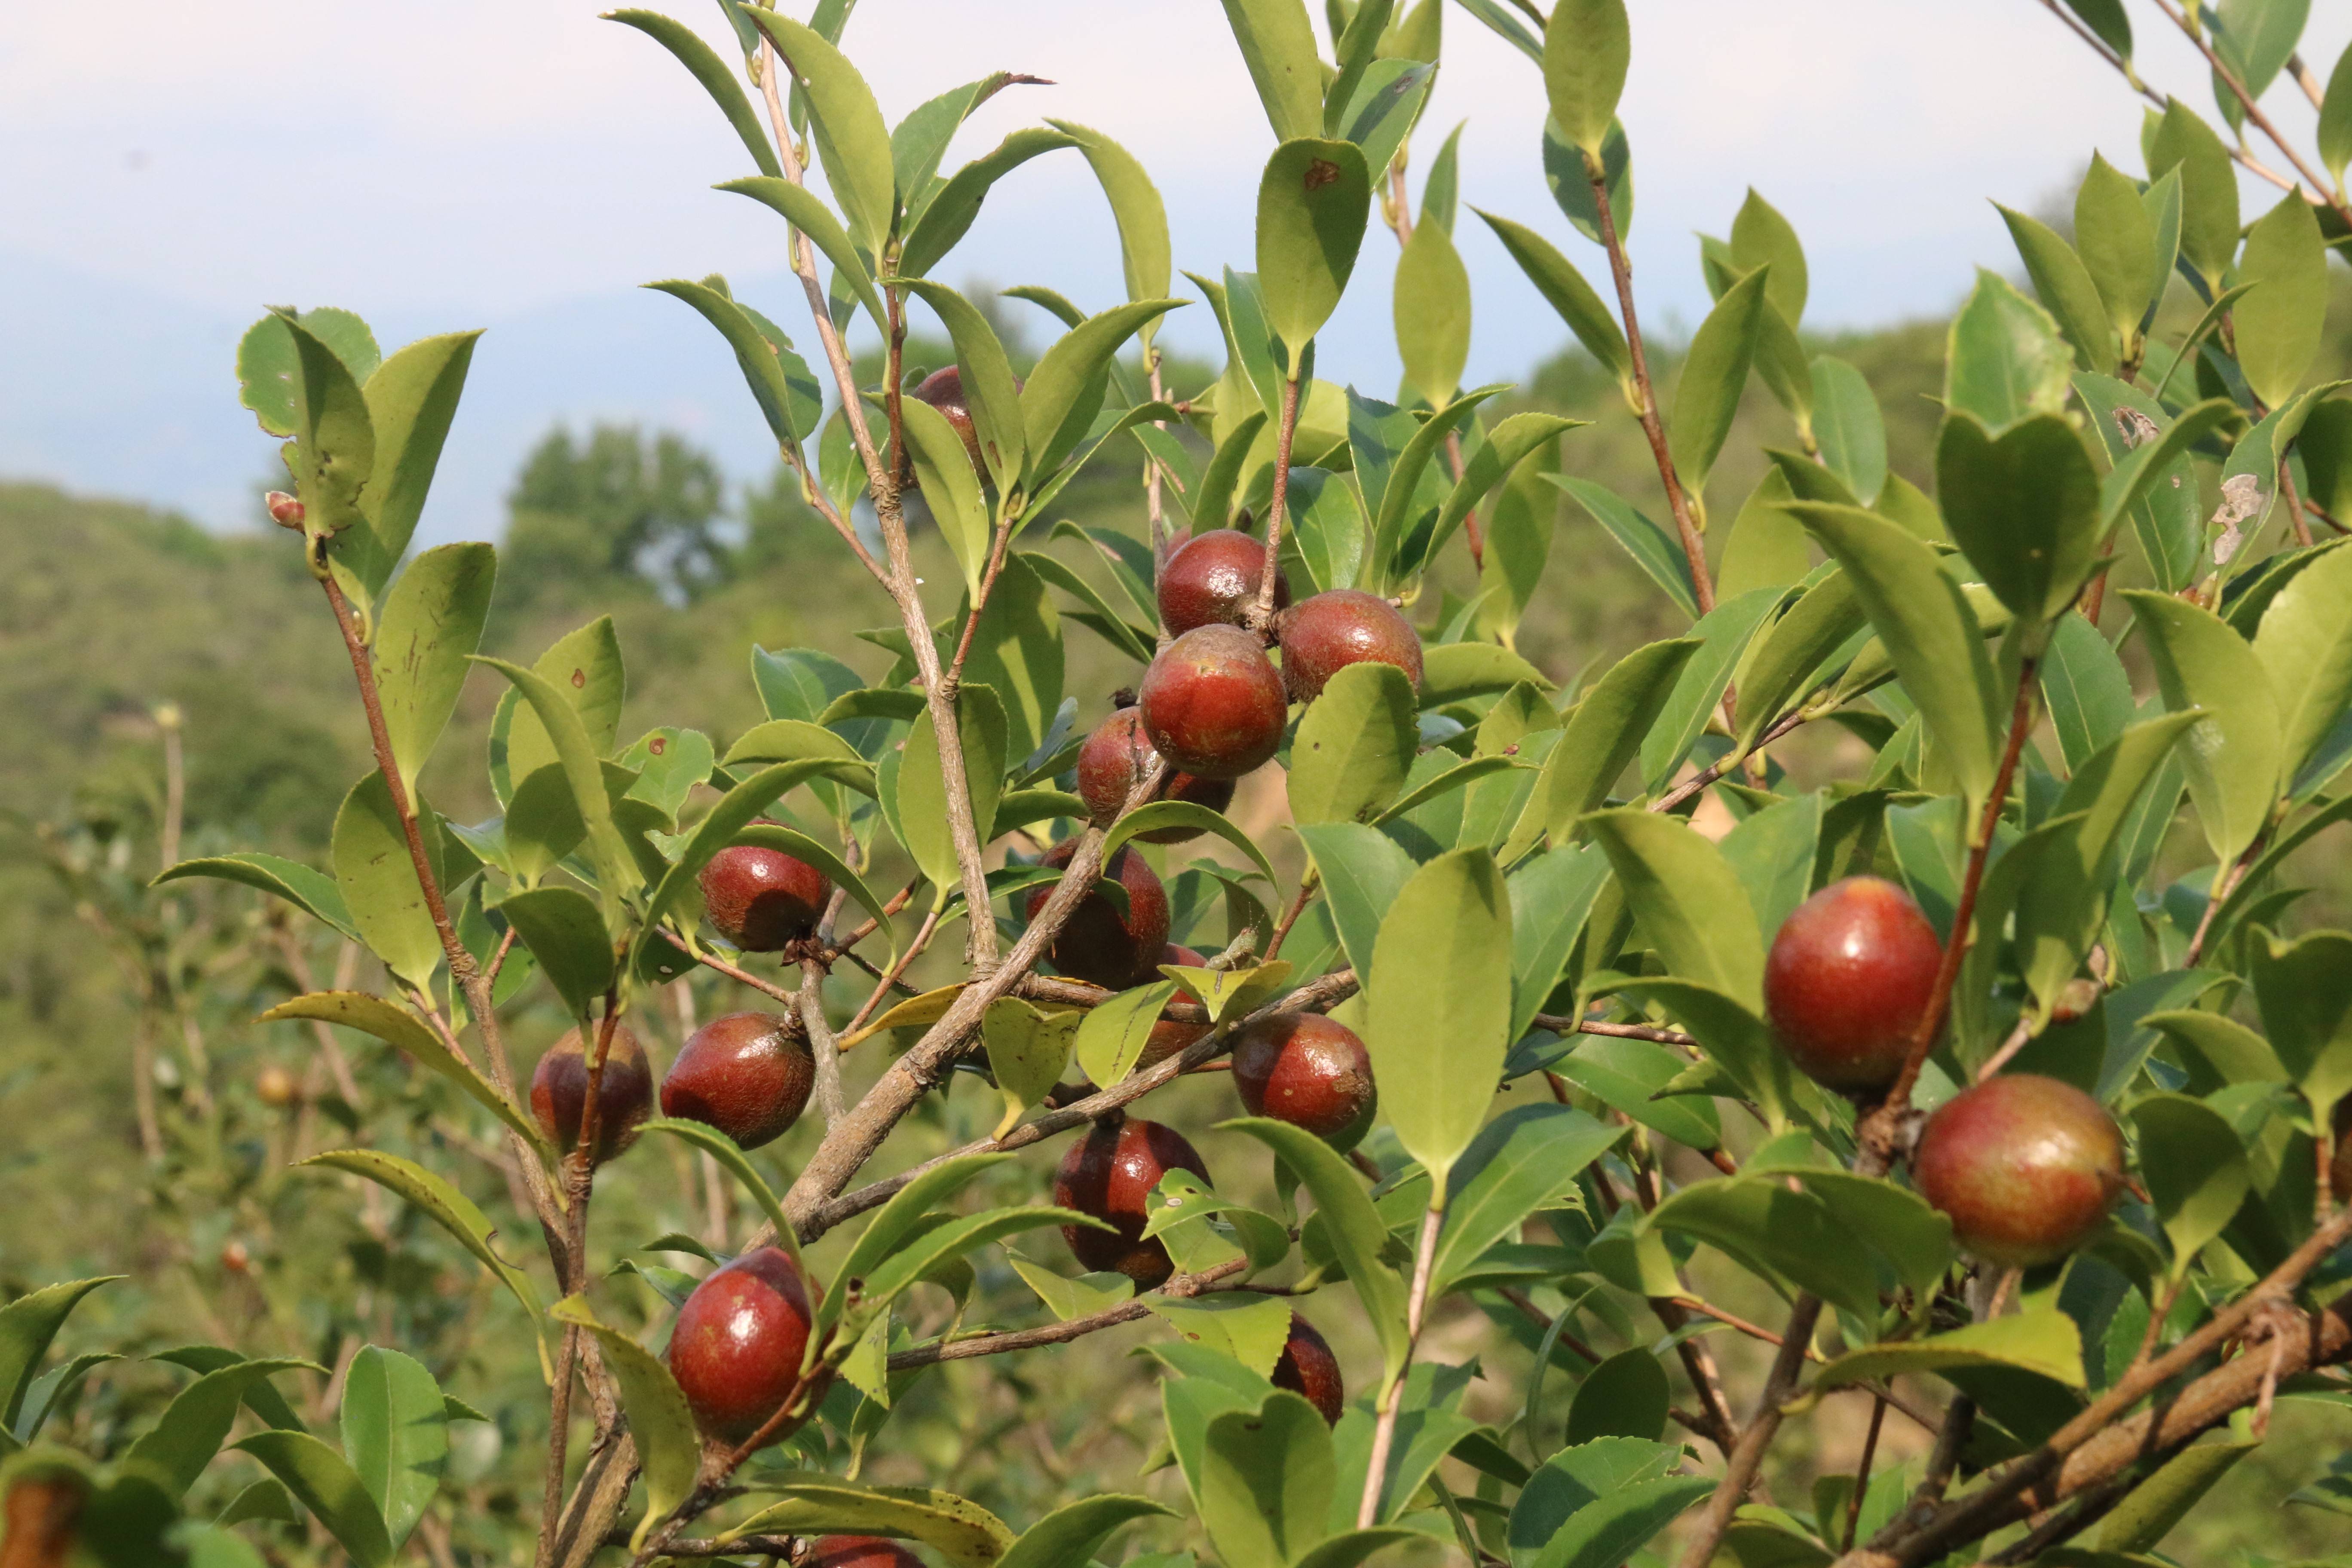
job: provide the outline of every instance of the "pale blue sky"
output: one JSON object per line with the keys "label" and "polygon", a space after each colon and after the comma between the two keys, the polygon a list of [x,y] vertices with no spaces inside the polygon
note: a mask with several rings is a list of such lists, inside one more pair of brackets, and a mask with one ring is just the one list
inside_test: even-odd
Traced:
{"label": "pale blue sky", "polygon": [[[575,0],[206,0],[127,14],[75,6],[20,7],[0,37],[0,471],[173,503],[214,524],[236,524],[268,447],[236,408],[226,357],[237,330],[267,301],[348,305],[377,321],[386,340],[487,324],[475,382],[425,528],[436,538],[495,531],[501,491],[523,447],[558,417],[633,416],[692,431],[745,478],[764,466],[756,415],[709,329],[673,301],[634,290],[642,280],[718,270],[770,285],[760,298],[791,331],[800,312],[773,283],[782,227],[768,211],[706,186],[747,171],[740,145],[696,86],[655,45]],[[1633,239],[1646,321],[1669,331],[1704,310],[1693,230],[1722,233],[1751,183],[1795,221],[1810,253],[1812,326],[1873,325],[1947,308],[1979,264],[2015,265],[1990,198],[2031,206],[2100,149],[2137,171],[2138,100],[2032,0],[1634,0],[1635,59],[1624,105],[1640,194]],[[1247,265],[1256,173],[1273,139],[1213,0],[863,0],[844,39],[894,118],[927,97],[996,68],[1030,71],[1060,84],[1001,94],[958,142],[951,164],[1047,113],[1098,126],[1142,157],[1167,197],[1180,268]],[[1602,265],[1551,207],[1537,163],[1543,96],[1533,67],[1458,9],[1447,12],[1448,59],[1418,143],[1423,158],[1463,119],[1463,197],[1547,231],[1597,277]],[[1095,308],[1120,294],[1115,235],[1083,162],[1067,153],[1035,161],[1001,185],[946,277],[1050,285]],[[1567,336],[1475,219],[1458,231],[1475,289],[1473,379],[1517,377]],[[1386,297],[1394,250],[1377,233],[1320,353],[1322,374],[1386,391],[1395,380]],[[2147,77],[2211,115],[2203,66],[2144,0],[2132,0]],[[2304,53],[2324,78],[2352,29],[2352,3],[2318,0]],[[2307,146],[2312,110],[2284,80],[2265,104]],[[1197,305],[1170,327],[1172,342],[1206,348],[1207,311]],[[725,45],[716,6],[680,0],[670,8]]]}

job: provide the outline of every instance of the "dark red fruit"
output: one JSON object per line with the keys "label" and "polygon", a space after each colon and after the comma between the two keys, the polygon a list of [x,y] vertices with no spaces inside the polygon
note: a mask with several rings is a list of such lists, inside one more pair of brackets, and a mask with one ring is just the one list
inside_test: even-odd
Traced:
{"label": "dark red fruit", "polygon": [[[1263,542],[1233,529],[1215,529],[1197,534],[1171,553],[1158,580],[1157,597],[1162,624],[1171,636],[1179,636],[1196,627],[1213,624],[1241,624],[1245,608],[1255,604],[1265,558]],[[1290,603],[1286,578],[1277,571],[1274,605],[1278,609]]]}
{"label": "dark red fruit", "polygon": [[804,1026],[796,1018],[772,1013],[744,1012],[719,1017],[698,1029],[686,1042],[662,1081],[660,1096],[663,1115],[698,1121],[715,1127],[748,1151],[772,1142],[791,1127],[805,1107],[814,1081],[814,1062]]}
{"label": "dark red fruit", "polygon": [[[599,1087],[594,1163],[602,1163],[628,1149],[649,1113],[653,1087],[647,1061],[638,1039],[625,1025],[617,1025],[613,1031]],[[579,1142],[589,1073],[578,1028],[564,1034],[541,1058],[531,1079],[530,1103],[535,1121],[560,1151],[569,1153]]]}
{"label": "dark red fruit", "polygon": [[781,1406],[798,1379],[811,1326],[813,1289],[789,1254],[770,1246],[742,1255],[702,1279],[677,1312],[667,1354],[669,1369],[686,1395],[697,1423],[707,1434],[738,1443],[754,1434]]}
{"label": "dark red fruit", "polygon": [[820,1538],[813,1543],[803,1568],[923,1568],[920,1559],[898,1542],[878,1536],[833,1535]]}
{"label": "dark red fruit", "polygon": [[[1174,1021],[1164,1017],[1155,1023],[1136,1064],[1138,1069],[1152,1067],[1183,1051],[1209,1031],[1210,1025]],[[1165,946],[1155,963],[1201,968],[1207,963],[1203,955],[1190,948],[1171,942]],[[1160,980],[1156,965],[1136,976],[1136,984],[1150,984]]]}
{"label": "dark red fruit", "polygon": [[1954,1097],[1928,1118],[1913,1156],[1913,1180],[1928,1203],[1952,1218],[1956,1238],[1966,1250],[1994,1264],[2027,1268],[2063,1258],[2099,1228],[2126,1183],[2123,1140],[2115,1121],[2095,1100],[2068,1083],[2038,1075],[2016,1073],[1997,1076]]}
{"label": "dark red fruit", "polygon": [[1288,1336],[1270,1377],[1275,1386],[1299,1394],[1309,1401],[1328,1423],[1336,1426],[1345,1409],[1344,1385],[1337,1359],[1324,1337],[1307,1321],[1295,1311],[1291,1314]]}
{"label": "dark red fruit", "polygon": [[974,468],[984,475],[987,471],[959,366],[951,364],[929,374],[910,395],[933,407],[943,416],[962,440]]}
{"label": "dark red fruit", "polygon": [[[1122,845],[1105,866],[1103,874],[1127,889],[1129,909],[1123,919],[1114,902],[1098,889],[1087,892],[1070,912],[1049,952],[1050,961],[1062,974],[1114,990],[1124,988],[1165,944],[1171,915],[1163,884],[1139,854]],[[1052,847],[1040,863],[1059,868],[1069,866],[1078,841],[1072,838]],[[1034,921],[1056,885],[1048,883],[1031,891],[1024,906],[1024,919]]]}
{"label": "dark red fruit", "polygon": [[1293,700],[1312,701],[1340,668],[1373,659],[1398,667],[1418,689],[1424,670],[1419,634],[1395,607],[1375,595],[1353,589],[1333,589],[1310,597],[1286,614],[1277,624],[1277,635],[1284,657],[1284,677]]}
{"label": "dark red fruit", "polygon": [[1232,1058],[1232,1078],[1244,1105],[1252,1114],[1270,1117],[1307,1130],[1343,1151],[1353,1147],[1370,1129],[1377,1109],[1377,1095],[1368,1052],[1361,1039],[1349,1028],[1320,1015],[1287,1011],[1264,1017],[1240,1032]]}
{"label": "dark red fruit", "polygon": [[833,889],[828,879],[815,868],[782,851],[754,846],[730,846],[716,854],[700,873],[699,882],[710,924],[728,941],[746,952],[776,952],[814,932]]}
{"label": "dark red fruit", "polygon": [[1138,707],[1145,735],[1173,767],[1213,779],[1237,779],[1271,759],[1279,747],[1288,708],[1282,678],[1266,657],[1260,638],[1237,627],[1212,624],[1186,632],[1155,658],[1141,683]]}
{"label": "dark red fruit", "polygon": [[1803,1072],[1829,1088],[1855,1092],[1885,1089],[1898,1077],[1934,988],[1943,952],[1937,933],[1909,894],[1882,878],[1854,877],[1829,885],[1803,902],[1782,924],[1769,950],[1764,984],[1768,1014],[1784,1050]]}
{"label": "dark red fruit", "polygon": [[[1130,706],[1118,710],[1093,731],[1081,748],[1076,763],[1077,791],[1096,825],[1108,826],[1116,820],[1135,784],[1160,757],[1141,729],[1139,709]],[[1235,786],[1232,780],[1205,778],[1177,771],[1164,783],[1157,798],[1183,800],[1220,813],[1231,803]],[[1163,844],[1181,843],[1198,837],[1202,829],[1179,826],[1138,835],[1144,841]]]}
{"label": "dark red fruit", "polygon": [[1188,1141],[1168,1126],[1139,1118],[1129,1117],[1096,1122],[1066,1153],[1055,1175],[1053,1202],[1114,1225],[1115,1232],[1065,1226],[1063,1235],[1080,1265],[1089,1271],[1118,1271],[1131,1277],[1139,1291],[1154,1289],[1173,1274],[1173,1264],[1160,1240],[1141,1238],[1148,1216],[1145,1199],[1168,1171],[1181,1168],[1208,1183],[1206,1166]]}
{"label": "dark red fruit", "polygon": [[2333,1197],[2339,1205],[2352,1202],[2352,1099],[2344,1099],[2337,1101],[2332,1116],[2334,1141],[2330,1173],[2330,1185]]}

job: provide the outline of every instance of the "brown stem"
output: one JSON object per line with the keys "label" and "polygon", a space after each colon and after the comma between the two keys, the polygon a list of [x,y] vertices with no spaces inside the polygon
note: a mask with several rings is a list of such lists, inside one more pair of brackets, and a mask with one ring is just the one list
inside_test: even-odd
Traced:
{"label": "brown stem", "polygon": [[896,985],[907,969],[926,948],[940,921],[939,911],[933,910],[926,915],[908,948],[882,976],[874,991],[844,1031],[844,1035],[853,1035],[865,1026]]}
{"label": "brown stem", "polygon": [[[1279,419],[1271,497],[1268,507],[1261,577],[1253,619],[1261,631],[1270,626],[1278,579],[1281,575],[1279,551],[1286,517],[1289,467],[1292,458],[1301,392],[1297,375],[1285,381]],[[1291,352],[1304,353],[1304,344]]]}
{"label": "brown stem", "polygon": [[1840,1551],[1850,1552],[1854,1544],[1863,1502],[1868,1487],[1887,1405],[1883,1397],[1875,1398],[1848,1505]]}
{"label": "brown stem", "polygon": [[1532,1017],[1533,1025],[1557,1034],[1582,1033],[1612,1037],[1638,1039],[1691,1048],[1697,1045],[1695,1037],[1680,1031],[1639,1025],[1622,1024],[1538,1013]]}
{"label": "brown stem", "polygon": [[1800,708],[1783,715],[1759,734],[1753,747],[1745,752],[1737,749],[1670,790],[1651,805],[1652,811],[1670,811],[1719,779],[1747,758],[1806,722],[1811,715]]}
{"label": "brown stem", "polygon": [[[944,1362],[992,1355],[1066,1342],[1107,1328],[1141,1319],[1150,1313],[1145,1299],[1139,1297],[1090,1315],[1033,1329],[986,1333],[898,1352],[888,1357],[888,1369],[895,1373]],[[1161,1297],[1187,1298],[1202,1294],[1213,1285],[1247,1268],[1247,1259],[1237,1258],[1196,1274],[1174,1276],[1152,1294]]]}
{"label": "brown stem", "polygon": [[1275,961],[1291,930],[1303,912],[1318,884],[1318,877],[1311,871],[1303,878],[1294,900],[1278,922],[1264,956],[1264,962]]}
{"label": "brown stem", "polygon": [[813,958],[803,961],[802,967],[803,983],[798,996],[798,1012],[804,1027],[814,1067],[815,1100],[828,1131],[839,1122],[845,1110],[841,1078],[840,1051],[825,1017],[822,997],[822,986],[827,972],[822,962]]}
{"label": "brown stem", "polygon": [[183,748],[183,719],[177,703],[161,703],[153,715],[162,733],[165,776],[165,800],[159,843],[160,868],[167,869],[178,862],[184,819],[185,789]]}
{"label": "brown stem", "polygon": [[1357,1522],[1358,1529],[1370,1529],[1378,1521],[1389,1456],[1392,1446],[1402,1388],[1422,1331],[1440,1226],[1444,1216],[1443,1207],[1432,1206],[1424,1214],[1416,1248],[1415,1263],[1408,1296],[1404,1363],[1381,1388],[1375,1413],[1375,1426]]}
{"label": "brown stem", "polygon": [[787,1006],[797,1006],[796,994],[779,984],[728,963],[708,951],[698,953],[692,952],[673,934],[666,931],[661,932],[663,939],[682,954],[691,957],[703,965],[741,984],[753,989]]}
{"label": "brown stem", "polygon": [[[1549,1334],[1553,1319],[1522,1291],[1511,1287],[1503,1287],[1498,1292],[1533,1324]],[[1604,1359],[1600,1352],[1564,1329],[1555,1339],[1555,1343],[1567,1348],[1590,1364],[1597,1365]]]}
{"label": "brown stem", "polygon": [[2206,905],[2183,959],[2183,967],[2195,967],[2200,959],[2221,910],[2247,874],[2265,845],[2267,832],[2259,834],[2243,853],[2210,889]]}
{"label": "brown stem", "polygon": [[1799,1298],[1755,1414],[1728,1460],[1725,1476],[1710,1498],[1700,1525],[1678,1560],[1681,1568],[1706,1568],[1714,1557],[1738,1508],[1743,1503],[1783,1416],[1783,1408],[1792,1392],[1822,1305],[1820,1299],[1808,1293]]}
{"label": "brown stem", "polygon": [[2282,492],[2287,501],[2289,520],[2299,545],[2307,549],[2315,542],[2297,488],[2293,480],[2290,458],[2283,456],[2278,462],[2278,478]]}
{"label": "brown stem", "polygon": [[[1163,505],[1161,464],[1157,457],[1147,452],[1144,469],[1144,483],[1147,509],[1148,536],[1156,570],[1165,568],[1168,536]],[[1146,369],[1149,380],[1149,395],[1154,403],[1165,401],[1160,354],[1155,345],[1146,351]],[[1152,428],[1164,429],[1164,425],[1154,420]]]}
{"label": "brown stem", "polygon": [[1702,536],[1675,468],[1658,412],[1658,401],[1648,367],[1633,296],[1630,261],[1616,227],[1602,166],[1594,155],[1584,153],[1585,171],[1593,193],[1602,242],[1609,257],[1640,402],[1638,415],[1664,487],[1685,557],[1702,616],[1717,603]]}
{"label": "brown stem", "polygon": [[[1474,504],[1465,515],[1463,524],[1465,541],[1475,568],[1483,573],[1484,542],[1476,508]],[[1447,434],[1445,447],[1449,466],[1454,479],[1458,484],[1464,477],[1465,466],[1459,432],[1458,428]]]}
{"label": "brown stem", "polygon": [[[2226,86],[2240,103],[2244,118],[2263,132],[2311,189],[2305,197],[2315,205],[2329,206],[2347,225],[2352,225],[2352,207],[2331,199],[2326,193],[2331,189],[2283,135],[2237,75],[2221,58],[2203,31],[2191,24],[2187,16],[2168,0],[2155,2],[2201,53],[2216,78]],[[2292,182],[2284,182],[2290,191],[2295,190]]]}
{"label": "brown stem", "polygon": [[[576,1148],[562,1162],[569,1199],[567,1215],[569,1267],[562,1278],[566,1295],[585,1289],[585,1247],[599,1119],[601,1085],[618,1017],[617,996],[608,990],[587,1074]],[[553,1563],[562,1514],[572,1391],[583,1339],[578,1325],[568,1325],[562,1342],[551,1400],[549,1445],[536,1562],[542,1568]]]}

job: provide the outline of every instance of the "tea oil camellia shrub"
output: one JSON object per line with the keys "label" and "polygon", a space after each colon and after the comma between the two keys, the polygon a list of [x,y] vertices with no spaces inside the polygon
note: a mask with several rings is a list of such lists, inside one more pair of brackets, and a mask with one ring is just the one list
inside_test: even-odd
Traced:
{"label": "tea oil camellia shrub", "polygon": [[[1621,0],[1223,0],[1233,77],[1255,86],[1276,145],[1232,194],[1255,211],[1254,245],[1182,279],[1153,175],[1108,131],[1050,117],[975,149],[964,121],[1000,92],[1051,108],[1050,83],[993,74],[889,120],[891,2],[614,14],[710,109],[721,192],[769,209],[783,287],[656,281],[737,363],[820,551],[856,580],[869,626],[827,647],[746,648],[762,718],[721,740],[634,709],[614,620],[508,658],[489,544],[410,548],[476,340],[433,336],[386,355],[349,311],[273,310],[243,340],[237,377],[289,477],[268,505],[339,637],[374,763],[337,799],[320,860],[193,847],[146,889],[100,836],[55,841],[53,863],[143,985],[139,1127],[160,1161],[155,1043],[264,995],[239,1176],[159,1194],[242,1294],[194,1316],[251,1343],[81,1349],[108,1279],[52,1282],[0,1308],[0,1563],[628,1563],[1278,1568],[2143,1563],[2294,1399],[2340,1423],[2352,1334],[2345,1108],[2352,1103],[2352,932],[2326,928],[2294,857],[2352,813],[2352,401],[2315,360],[2351,218],[2352,66],[2299,53],[2304,5],[2070,0],[2059,18],[2118,72],[2066,233],[2004,206],[2026,285],[1984,271],[1950,323],[1934,398],[1873,382],[1805,331],[1809,261],[1793,225],[1754,191],[1687,255],[1714,303],[1675,352],[1644,332],[1626,250],[1643,121],[1619,113],[1633,47],[1705,62],[1713,45]],[[1082,225],[1120,247],[1123,298],[1010,291],[1056,332],[1034,359],[951,275],[993,184],[1039,158],[1100,185],[1035,243],[1040,276]],[[1590,432],[1508,386],[1465,388],[1470,252],[1496,245],[1516,265],[1591,363],[1646,466],[1604,484]],[[1522,190],[1462,222],[1456,140],[1422,121],[1450,27],[1515,47],[1549,112],[1473,129],[1519,150]],[[1547,655],[1550,554],[1623,566],[1667,636],[1571,670]],[[250,1231],[262,1171],[354,1238],[315,1249],[352,1308],[255,1296],[287,1263]],[[1323,335],[1345,293],[1392,287],[1401,387]],[[2181,27],[2208,64],[2221,121],[2142,75],[2133,27]],[[218,963],[176,914],[200,878],[265,963]],[[1223,363],[1183,368],[1156,341],[1174,310],[1202,317]],[[1927,463],[1890,466],[1888,398],[1936,432]],[[461,811],[448,756],[480,745],[492,809]],[[2319,114],[2308,146],[2263,108],[2302,94]],[[1154,26],[1219,32],[1213,8],[1161,6]],[[1133,524],[1075,509],[1117,482]],[[2335,1472],[2296,1499],[2343,1510]]]}

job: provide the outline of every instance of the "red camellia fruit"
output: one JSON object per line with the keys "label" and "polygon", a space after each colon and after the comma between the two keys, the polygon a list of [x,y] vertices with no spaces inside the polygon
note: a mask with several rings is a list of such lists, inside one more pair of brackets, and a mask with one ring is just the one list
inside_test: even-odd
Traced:
{"label": "red camellia fruit", "polygon": [[815,868],[782,851],[757,846],[731,846],[720,850],[701,870],[699,883],[711,925],[730,942],[746,952],[776,952],[814,932],[833,891],[829,879]]}
{"label": "red camellia fruit", "polygon": [[[625,1024],[614,1026],[599,1086],[596,1144],[592,1162],[601,1163],[628,1149],[650,1112],[652,1082],[646,1058],[637,1038]],[[562,1152],[571,1152],[580,1139],[589,1074],[579,1028],[565,1033],[541,1058],[531,1075],[530,1102],[534,1119],[547,1138]]]}
{"label": "red camellia fruit", "polygon": [[688,1039],[662,1081],[660,1098],[664,1116],[698,1121],[716,1128],[746,1150],[766,1144],[792,1127],[806,1105],[814,1081],[814,1061],[804,1026],[795,1017],[773,1013],[742,1012],[721,1016],[701,1026]]}
{"label": "red camellia fruit", "polygon": [[1154,747],[1175,767],[1207,778],[1234,780],[1271,760],[1280,745],[1288,707],[1282,680],[1256,637],[1235,626],[1211,624],[1185,633],[1157,655],[1142,680],[1138,704],[1143,731]]}
{"label": "red camellia fruit", "polygon": [[667,1354],[670,1371],[687,1397],[698,1427],[722,1441],[740,1442],[752,1435],[780,1408],[798,1380],[811,1324],[813,1288],[788,1253],[769,1246],[744,1254],[702,1279],[677,1312]]}
{"label": "red camellia fruit", "polygon": [[[1172,637],[1211,624],[1241,624],[1244,611],[1257,600],[1265,562],[1263,542],[1234,529],[1214,529],[1194,535],[1181,549],[1173,550],[1158,581],[1157,598],[1162,624]],[[1274,605],[1278,609],[1290,603],[1286,578],[1277,571]]]}
{"label": "red camellia fruit", "polygon": [[1880,878],[1854,877],[1827,886],[1800,905],[1776,933],[1768,957],[1764,985],[1768,1014],[1781,1045],[1801,1070],[1828,1088],[1849,1092],[1884,1090],[1897,1079],[1934,990],[1943,952],[1935,930],[1906,890]]}
{"label": "red camellia fruit", "polygon": [[1370,1129],[1377,1109],[1377,1096],[1368,1050],[1354,1031],[1321,1015],[1285,1011],[1259,1019],[1240,1032],[1232,1057],[1232,1074],[1236,1089],[1249,1112],[1285,1121],[1312,1132],[1343,1151],[1353,1147]]}
{"label": "red camellia fruit", "polygon": [[[1129,907],[1124,918],[1109,897],[1098,890],[1089,891],[1071,911],[1051,946],[1049,959],[1061,973],[1113,990],[1124,988],[1166,943],[1171,915],[1163,884],[1140,854],[1122,845],[1106,863],[1103,875],[1126,889]],[[1075,854],[1078,841],[1071,838],[1051,847],[1040,864],[1066,869]],[[1031,890],[1024,905],[1024,919],[1034,921],[1056,886],[1049,883]]]}
{"label": "red camellia fruit", "polygon": [[1291,1315],[1288,1335],[1270,1378],[1275,1386],[1299,1394],[1310,1402],[1328,1423],[1336,1426],[1345,1410],[1345,1392],[1339,1363],[1326,1339],[1306,1320],[1295,1311]]}
{"label": "red camellia fruit", "polygon": [[1334,589],[1311,596],[1284,615],[1277,623],[1277,636],[1284,658],[1283,675],[1293,700],[1313,701],[1340,668],[1368,660],[1389,663],[1402,670],[1417,689],[1424,670],[1419,634],[1398,610],[1378,595],[1354,589]]}
{"label": "red camellia fruit", "polygon": [[936,409],[961,438],[975,470],[985,476],[987,471],[959,365],[951,364],[933,372],[917,385],[911,395]]}
{"label": "red camellia fruit", "polygon": [[1997,1076],[1958,1094],[1927,1119],[1913,1156],[1913,1177],[1923,1197],[1951,1218],[1958,1245],[1979,1258],[2002,1266],[2030,1267],[2063,1258],[2099,1228],[2126,1184],[2123,1138],[2114,1120],[2095,1100],[2068,1083],[2039,1075],[2016,1073]]}
{"label": "red camellia fruit", "polygon": [[1113,1225],[1114,1231],[1064,1226],[1063,1236],[1081,1266],[1090,1271],[1118,1271],[1131,1277],[1139,1291],[1154,1289],[1173,1274],[1173,1264],[1160,1240],[1141,1238],[1148,1217],[1145,1198],[1170,1169],[1182,1169],[1209,1183],[1206,1166],[1190,1142],[1171,1128],[1139,1117],[1113,1118],[1096,1122],[1067,1152],[1056,1173],[1052,1202]]}
{"label": "red camellia fruit", "polygon": [[[1135,784],[1160,757],[1141,728],[1139,709],[1130,706],[1118,710],[1091,733],[1080,750],[1076,764],[1077,791],[1095,824],[1108,827],[1116,820]],[[1206,778],[1176,771],[1164,783],[1157,798],[1183,800],[1220,813],[1230,804],[1235,789],[1233,780]],[[1137,836],[1145,842],[1173,844],[1197,837],[1202,829],[1181,826],[1160,829]]]}
{"label": "red camellia fruit", "polygon": [[819,1538],[812,1545],[803,1568],[923,1568],[920,1559],[898,1542],[878,1536],[831,1535]]}

